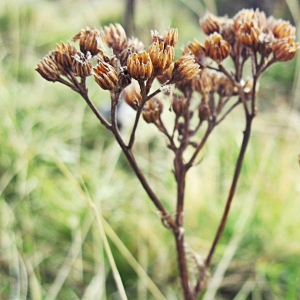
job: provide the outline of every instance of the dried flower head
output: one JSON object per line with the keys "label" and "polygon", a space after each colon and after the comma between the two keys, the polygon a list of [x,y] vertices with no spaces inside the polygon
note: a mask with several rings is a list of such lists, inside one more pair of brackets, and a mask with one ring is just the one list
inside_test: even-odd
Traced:
{"label": "dried flower head", "polygon": [[205,47],[199,43],[195,38],[194,41],[189,43],[188,46],[189,51],[194,55],[198,62],[204,65],[206,62]]}
{"label": "dried flower head", "polygon": [[138,85],[135,80],[132,84],[125,88],[123,92],[123,97],[126,103],[132,107],[135,111],[140,105],[142,100],[142,97]]}
{"label": "dried flower head", "polygon": [[161,84],[163,84],[170,80],[172,76],[172,74],[174,67],[174,63],[173,61],[167,70],[165,70],[165,72],[161,75],[157,76],[157,78]]}
{"label": "dried flower head", "polygon": [[207,38],[205,42],[205,54],[209,57],[215,61],[219,63],[225,59],[230,53],[230,45],[220,34],[216,32],[207,37]]}
{"label": "dried flower head", "polygon": [[237,37],[240,42],[246,46],[252,47],[256,47],[258,45],[259,41],[260,31],[253,21],[242,24],[240,27],[237,34]]}
{"label": "dried flower head", "polygon": [[271,16],[267,20],[267,28],[273,33],[274,37],[280,39],[288,37],[294,37],[295,39],[296,29],[296,28],[290,24],[290,22],[280,19],[278,20]]}
{"label": "dried flower head", "polygon": [[176,29],[172,28],[165,32],[164,39],[164,41],[165,45],[169,45],[170,46],[175,47],[178,42],[178,29]]}
{"label": "dried flower head", "polygon": [[175,54],[175,51],[173,46],[167,45],[163,42],[155,42],[149,47],[148,52],[150,57],[154,68],[154,72],[156,75],[160,75],[164,73],[164,71],[168,69],[172,62],[173,62]]}
{"label": "dried flower head", "polygon": [[154,123],[158,120],[162,112],[163,108],[163,106],[160,100],[156,98],[152,98],[151,100],[147,101],[143,109],[143,116],[144,120],[148,123]]}
{"label": "dried flower head", "polygon": [[73,64],[73,58],[76,53],[77,53],[77,49],[69,43],[67,45],[63,43],[61,44],[63,45],[56,45],[56,51],[54,52],[56,61],[65,71],[70,71],[67,69],[71,69]]}
{"label": "dried flower head", "polygon": [[118,24],[112,25],[114,24],[110,24],[110,26],[105,26],[104,29],[104,40],[107,45],[111,48],[112,48],[115,55],[119,56],[122,52],[127,46],[127,40],[126,33],[124,29],[121,25],[117,23]]}
{"label": "dried flower head", "polygon": [[90,61],[89,61],[92,56],[91,55],[88,51],[86,55],[85,54],[81,52],[77,52],[74,56],[74,58],[72,68],[75,75],[83,78],[88,76],[91,75],[92,67],[92,65]]}
{"label": "dried flower head", "polygon": [[96,82],[102,89],[107,90],[112,90],[118,88],[118,75],[115,69],[109,64],[103,61],[99,61],[99,64],[95,67],[93,69],[94,78]]}
{"label": "dried flower head", "polygon": [[200,25],[202,28],[203,32],[207,35],[209,35],[215,32],[216,32],[220,33],[223,20],[220,18],[208,12],[208,14],[207,12],[201,20],[200,18]]}
{"label": "dried flower head", "polygon": [[131,76],[127,69],[127,67],[120,67],[119,71],[118,72],[118,84],[121,89],[123,89],[128,86],[131,82]]}
{"label": "dried flower head", "polygon": [[152,75],[153,71],[153,66],[149,54],[145,51],[141,53],[135,53],[128,59],[127,64],[127,69],[131,76],[135,79],[139,81],[144,81],[146,80]]}
{"label": "dried flower head", "polygon": [[93,56],[98,54],[99,53],[99,49],[102,48],[102,44],[101,35],[98,29],[94,28],[95,29],[91,29],[88,27],[85,28],[87,29],[83,29],[71,39],[74,41],[78,41],[79,39],[80,46],[80,50],[86,55],[88,51]]}
{"label": "dried flower head", "polygon": [[202,69],[201,73],[193,78],[193,85],[194,89],[203,95],[207,94],[213,91],[213,79],[216,74],[216,71],[207,68],[203,68],[205,69]]}
{"label": "dried flower head", "polygon": [[177,82],[183,80],[190,80],[198,74],[199,74],[200,70],[200,66],[195,62],[195,58],[193,54],[186,54],[178,59],[174,65],[174,69],[173,69],[171,81],[173,82]]}
{"label": "dried flower head", "polygon": [[278,61],[282,62],[284,61],[288,61],[294,58],[297,52],[299,47],[299,43],[294,43],[293,41],[295,40],[292,38],[284,38],[274,42],[273,47],[274,58]]}
{"label": "dried flower head", "polygon": [[60,77],[60,73],[58,65],[53,54],[53,53],[44,57],[43,60],[38,63],[36,68],[35,69],[42,77],[48,81],[52,81],[53,82],[57,81]]}
{"label": "dried flower head", "polygon": [[183,115],[186,109],[187,104],[188,102],[186,98],[182,96],[175,96],[173,100],[172,107],[174,112],[178,117]]}

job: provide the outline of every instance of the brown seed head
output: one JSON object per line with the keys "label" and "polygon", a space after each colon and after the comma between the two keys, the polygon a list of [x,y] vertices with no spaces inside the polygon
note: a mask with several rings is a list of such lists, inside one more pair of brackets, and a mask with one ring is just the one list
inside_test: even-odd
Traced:
{"label": "brown seed head", "polygon": [[142,99],[141,93],[140,92],[139,87],[136,81],[133,82],[133,83],[124,89],[123,93],[123,97],[126,103],[132,107],[135,110],[140,106]]}
{"label": "brown seed head", "polygon": [[154,72],[156,75],[160,75],[164,73],[164,71],[168,69],[172,62],[173,62],[175,54],[175,51],[173,46],[167,45],[163,42],[155,42],[149,47],[148,52],[150,57],[154,68]]}
{"label": "brown seed head", "polygon": [[171,81],[173,82],[177,82],[183,80],[190,80],[198,74],[199,74],[200,70],[200,66],[195,62],[195,58],[193,54],[186,54],[178,59],[174,65],[174,69],[173,69]]}
{"label": "brown seed head", "polygon": [[207,35],[209,35],[215,32],[216,32],[220,33],[221,27],[223,21],[222,18],[220,18],[208,12],[208,14],[207,12],[201,20],[200,18],[200,25],[202,28],[203,32]]}
{"label": "brown seed head", "polygon": [[282,61],[288,61],[294,58],[297,52],[299,47],[299,43],[294,43],[293,41],[295,40],[292,38],[284,38],[274,42],[273,47],[274,58],[278,61],[284,62]]}
{"label": "brown seed head", "polygon": [[165,72],[161,75],[157,76],[158,81],[162,84],[163,84],[170,80],[172,76],[172,74],[174,67],[174,63],[173,61],[167,70],[165,70]]}
{"label": "brown seed head", "polygon": [[178,29],[176,29],[172,28],[165,32],[164,39],[164,41],[165,45],[169,45],[170,46],[175,47],[178,42]]}
{"label": "brown seed head", "polygon": [[296,28],[290,24],[290,22],[279,19],[275,19],[274,17],[269,17],[267,20],[267,27],[274,35],[274,37],[280,39],[288,37],[292,38],[292,36],[295,40],[296,31]]}
{"label": "brown seed head", "polygon": [[265,13],[260,11],[257,8],[255,11],[252,9],[243,9],[237,13],[233,18],[234,22],[233,27],[236,34],[238,34],[240,27],[246,23],[250,23],[253,22],[255,26],[256,27],[262,31],[266,28],[266,22],[267,24]]}
{"label": "brown seed head", "polygon": [[88,51],[86,55],[85,55],[81,52],[77,52],[74,56],[74,58],[72,68],[73,70],[75,75],[83,78],[91,75],[92,67],[92,65],[90,61],[91,55]]}
{"label": "brown seed head", "polygon": [[118,72],[118,83],[120,88],[123,89],[128,86],[131,82],[131,76],[127,69],[127,67],[121,67]]}
{"label": "brown seed head", "polygon": [[102,89],[107,90],[112,90],[118,88],[118,75],[115,69],[109,64],[103,61],[99,61],[99,64],[95,67],[93,69],[94,78],[96,82]]}
{"label": "brown seed head", "polygon": [[183,115],[186,109],[187,102],[186,98],[181,96],[182,97],[177,96],[179,97],[174,97],[173,101],[172,106],[174,112],[178,117]]}
{"label": "brown seed head", "polygon": [[206,60],[205,51],[205,47],[202,45],[195,39],[194,41],[189,43],[188,46],[189,49],[195,57],[200,64],[201,62],[204,66]]}
{"label": "brown seed head", "polygon": [[43,60],[38,63],[36,68],[35,69],[42,77],[48,81],[52,81],[53,82],[57,81],[60,77],[60,73],[58,65],[53,54],[53,53],[44,57]]}
{"label": "brown seed head", "polygon": [[144,120],[148,123],[155,123],[159,118],[162,112],[163,108],[163,106],[160,100],[156,98],[152,98],[151,100],[147,101],[143,109],[143,116]]}
{"label": "brown seed head", "polygon": [[127,64],[127,69],[131,76],[135,79],[139,81],[144,81],[146,80],[152,75],[153,71],[153,67],[149,54],[145,51],[141,52],[143,53],[135,53],[128,59]]}
{"label": "brown seed head", "polygon": [[230,53],[230,45],[220,34],[216,32],[207,37],[207,38],[205,42],[205,54],[209,57],[215,61],[219,63],[225,59]]}
{"label": "brown seed head", "polygon": [[73,64],[73,58],[77,51],[76,48],[69,43],[67,45],[63,43],[61,44],[63,45],[56,45],[56,51],[54,52],[56,61],[65,71],[70,71],[67,69],[71,69]]}
{"label": "brown seed head", "polygon": [[91,29],[87,26],[86,29],[82,29],[79,33],[74,36],[72,40],[75,41],[79,40],[80,46],[80,50],[85,54],[87,54],[87,52],[90,52],[92,56],[96,55],[99,53],[99,49],[102,48],[102,42],[100,32],[98,29],[94,28],[95,29]]}
{"label": "brown seed head", "polygon": [[252,47],[256,47],[258,45],[259,41],[260,31],[258,27],[256,27],[253,21],[242,24],[240,27],[237,34],[237,37],[240,42],[246,46]]}
{"label": "brown seed head", "polygon": [[104,29],[104,40],[107,45],[111,48],[112,48],[115,55],[119,56],[122,51],[126,48],[127,44],[127,40],[126,33],[123,27],[119,24],[110,24],[110,26],[105,26]]}
{"label": "brown seed head", "polygon": [[202,70],[200,74],[193,78],[193,86],[195,90],[203,95],[207,94],[213,91],[213,78],[215,75],[216,71],[206,68],[202,69]]}

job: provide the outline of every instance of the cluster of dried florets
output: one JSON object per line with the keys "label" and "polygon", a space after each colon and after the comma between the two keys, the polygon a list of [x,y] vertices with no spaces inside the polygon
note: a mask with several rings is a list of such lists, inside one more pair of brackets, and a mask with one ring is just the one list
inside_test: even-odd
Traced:
{"label": "cluster of dried florets", "polygon": [[[118,24],[107,26],[100,30],[87,28],[82,30],[72,38],[74,42],[79,41],[79,51],[71,43],[59,45],[37,65],[36,69],[46,80],[62,82],[78,92],[83,93],[85,89],[85,78],[93,74],[95,82],[103,89],[111,91],[119,96],[123,90],[123,99],[133,108],[141,112],[147,122],[156,123],[162,111],[162,104],[158,98],[146,105],[149,100],[160,92],[165,92],[163,88],[151,94],[150,90],[156,78],[163,86],[174,84],[181,93],[172,93],[173,97],[171,101],[177,120],[181,115],[191,119],[194,111],[198,111],[198,115],[201,122],[205,120],[216,122],[228,100],[235,95],[240,96],[240,102],[246,101],[251,98],[258,88],[258,83],[253,81],[253,76],[257,79],[266,68],[276,61],[286,61],[292,59],[296,54],[299,45],[295,41],[295,28],[288,22],[271,17],[267,18],[264,13],[258,10],[244,9],[231,19],[226,17],[218,17],[208,12],[200,21],[201,27],[208,36],[203,44],[195,40],[183,49],[183,55],[174,63],[175,49],[178,39],[178,29],[170,29],[161,37],[157,31],[151,31],[152,43],[146,50],[142,42],[135,38],[128,38],[122,26]],[[250,58],[252,67],[252,77],[246,80],[242,79],[244,63]],[[230,72],[223,67],[222,61],[230,56],[236,69]],[[201,96],[196,105],[192,105],[192,94],[197,91]],[[132,84],[132,79],[136,81],[138,85]]]}

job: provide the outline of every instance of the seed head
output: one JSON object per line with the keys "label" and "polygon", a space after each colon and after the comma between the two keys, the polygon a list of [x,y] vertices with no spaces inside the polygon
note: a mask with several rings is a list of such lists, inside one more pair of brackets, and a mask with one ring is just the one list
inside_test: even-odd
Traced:
{"label": "seed head", "polygon": [[237,37],[240,42],[246,46],[252,47],[256,47],[258,45],[259,41],[260,31],[258,27],[251,21],[252,22],[245,23],[241,25],[238,31]]}
{"label": "seed head", "polygon": [[220,18],[208,12],[208,14],[207,12],[201,20],[200,18],[200,25],[202,28],[203,32],[207,35],[209,35],[215,32],[216,32],[220,33],[222,22],[223,20]]}
{"label": "seed head", "polygon": [[80,77],[83,78],[91,75],[92,67],[92,65],[90,61],[91,55],[88,51],[86,55],[85,55],[81,52],[77,52],[74,56],[73,65],[72,67],[75,75]]}
{"label": "seed head", "polygon": [[143,109],[143,116],[144,120],[148,123],[155,123],[159,118],[162,112],[163,108],[163,106],[160,100],[156,98],[152,98],[151,100],[147,101]]}
{"label": "seed head", "polygon": [[195,58],[193,54],[186,54],[178,59],[174,65],[174,69],[173,69],[171,81],[173,82],[177,82],[183,80],[190,80],[198,74],[199,74],[200,70],[200,66],[195,62]]}
{"label": "seed head", "polygon": [[206,57],[205,54],[205,47],[202,45],[195,39],[194,41],[189,43],[188,47],[190,51],[200,63],[205,64]]}
{"label": "seed head", "polygon": [[53,82],[57,81],[60,77],[60,73],[58,65],[55,59],[55,56],[51,53],[43,58],[43,60],[38,63],[36,68],[35,69],[42,77],[48,81],[52,81]]}
{"label": "seed head", "polygon": [[145,51],[141,52],[143,53],[135,53],[128,59],[127,64],[127,69],[131,76],[135,79],[139,81],[144,81],[146,80],[152,75],[153,71],[153,67],[149,54]]}
{"label": "seed head", "polygon": [[118,24],[112,25],[114,24],[110,24],[110,26],[105,26],[104,29],[104,40],[107,45],[111,48],[112,48],[115,55],[119,56],[124,49],[126,48],[127,44],[127,40],[126,33],[124,29],[121,25],[117,23]]}
{"label": "seed head", "polygon": [[126,103],[132,107],[135,111],[140,105],[142,100],[142,98],[141,94],[139,90],[138,84],[134,84],[136,83],[136,81],[124,89],[123,93],[123,97]]}
{"label": "seed head", "polygon": [[201,101],[201,102],[198,107],[198,114],[200,121],[204,121],[209,119],[210,115],[210,110],[208,105],[204,99],[204,97]]}
{"label": "seed head", "polygon": [[95,29],[91,29],[87,26],[86,29],[82,29],[79,33],[74,36],[72,40],[74,41],[78,41],[79,39],[80,46],[80,50],[86,55],[88,51],[93,56],[98,54],[99,53],[99,49],[102,48],[102,44],[101,35],[98,29],[94,28]]}
{"label": "seed head", "polygon": [[283,19],[276,19],[273,17],[269,17],[267,20],[267,27],[274,35],[274,37],[280,39],[288,37],[294,37],[295,40],[296,28],[290,24],[290,22],[282,20]]}
{"label": "seed head", "polygon": [[164,41],[165,45],[169,45],[170,46],[175,47],[178,42],[178,29],[176,29],[172,28],[165,32],[164,39]]}
{"label": "seed head", "polygon": [[112,90],[118,88],[118,75],[115,69],[109,64],[103,61],[99,61],[99,64],[95,67],[93,69],[94,78],[96,82],[102,89],[107,90]]}
{"label": "seed head", "polygon": [[205,42],[205,54],[209,57],[215,61],[219,63],[225,59],[230,53],[230,45],[220,34],[215,32],[209,36],[208,37]]}
{"label": "seed head", "polygon": [[273,44],[273,48],[274,58],[278,61],[282,61],[280,62],[287,61],[288,61],[294,58],[297,52],[299,47],[299,43],[294,43],[293,41],[295,40],[292,38],[285,38],[277,41]]}
{"label": "seed head", "polygon": [[76,48],[69,43],[67,45],[63,43],[61,44],[63,45],[56,45],[56,51],[54,52],[56,61],[65,71],[70,71],[67,69],[71,69],[73,64],[73,58],[77,51]]}
{"label": "seed head", "polygon": [[150,57],[154,68],[154,72],[156,75],[160,75],[164,73],[164,71],[168,69],[172,62],[173,62],[175,54],[175,51],[173,46],[167,45],[163,42],[155,42],[149,47],[148,52]]}

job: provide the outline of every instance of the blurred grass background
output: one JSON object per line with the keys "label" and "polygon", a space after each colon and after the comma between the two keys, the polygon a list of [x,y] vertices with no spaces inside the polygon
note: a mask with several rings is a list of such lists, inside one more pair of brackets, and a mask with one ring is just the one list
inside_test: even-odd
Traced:
{"label": "blurred grass background", "polygon": [[[181,299],[172,236],[161,224],[152,205],[111,137],[99,124],[80,97],[64,86],[44,81],[34,70],[36,63],[60,42],[69,40],[82,28],[103,26],[113,22],[124,24],[125,1],[119,0],[102,1],[64,0],[59,1],[31,0],[2,0],[0,4],[0,264],[0,299],[119,299],[118,293],[104,247],[103,240],[87,199],[92,199],[101,215],[105,232],[129,299]],[[211,283],[206,294],[200,299],[277,299],[300,300],[300,170],[298,162],[300,143],[299,85],[298,80],[299,57],[289,63],[273,65],[261,80],[259,99],[260,109],[255,125],[228,223],[214,259]],[[223,208],[244,126],[242,110],[237,109],[211,137],[206,147],[204,159],[200,167],[192,170],[188,177],[186,201],[186,237],[191,248],[204,258],[215,233]],[[232,1],[136,0],[135,33],[147,46],[150,39],[150,29],[165,30],[171,26],[179,29],[180,46],[196,38],[200,41],[203,37],[198,24],[198,18],[204,15],[206,8],[215,13],[234,15],[243,3],[248,7],[256,3],[240,1],[232,7]],[[165,142],[151,125],[142,124],[138,134],[136,150],[138,160],[154,188],[170,211],[174,211],[174,181],[170,168],[173,160],[164,146]],[[291,0],[259,1],[269,15],[286,19],[297,25],[300,21],[298,2]],[[92,99],[102,108],[109,100],[109,95],[91,84],[89,88]],[[155,285],[147,284],[147,276],[134,271],[135,264],[127,249],[153,281]]]}

